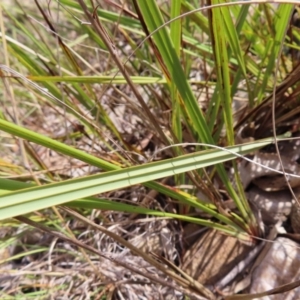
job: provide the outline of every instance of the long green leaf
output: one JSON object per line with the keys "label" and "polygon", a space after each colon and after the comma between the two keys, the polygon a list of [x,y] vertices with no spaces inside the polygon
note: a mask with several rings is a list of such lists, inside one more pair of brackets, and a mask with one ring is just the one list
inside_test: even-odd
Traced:
{"label": "long green leaf", "polygon": [[246,153],[258,147],[261,147],[270,143],[271,139],[267,139],[255,144],[255,147],[251,144],[236,146],[228,148],[232,153],[219,149],[207,150],[166,160],[109,172],[103,174],[90,176],[83,178],[37,187],[27,189],[11,193],[0,197],[0,219],[11,217],[20,214],[24,214],[34,210],[38,210],[46,207],[58,205],[81,198],[114,190],[149,181],[190,171],[226,161],[235,158],[234,153]]}
{"label": "long green leaf", "polygon": [[[201,204],[198,199],[192,199],[195,197],[189,196],[187,203],[188,204],[197,208],[214,217],[227,225],[223,225],[217,222],[212,221],[199,218],[192,218],[184,215],[167,213],[163,211],[159,211],[115,201],[108,199],[103,199],[99,198],[89,197],[82,199],[73,201],[65,204],[66,206],[80,208],[105,210],[125,212],[136,214],[136,213],[150,215],[158,217],[168,217],[182,220],[188,222],[192,222],[204,226],[220,230],[225,233],[229,234],[233,234],[235,236],[241,232],[227,217],[222,214],[217,212],[213,204],[206,203],[205,205]],[[0,179],[0,187],[5,187],[5,190],[0,190],[1,195],[9,193],[9,191],[16,191],[36,186],[33,184],[27,183],[6,179]],[[229,228],[228,225],[231,225]]]}
{"label": "long green leaf", "polygon": [[[289,25],[290,18],[294,8],[294,5],[288,4],[281,4],[277,10],[274,19],[274,23],[275,35],[273,39],[270,34],[264,55],[263,59],[267,61],[267,66],[263,73],[263,77],[261,82],[258,77],[256,85],[256,89],[257,101],[259,102],[265,97],[265,93],[267,85],[270,79],[273,78],[273,72],[276,61],[278,59],[278,55],[280,50],[282,40],[284,40],[285,36],[286,30]],[[276,82],[272,84],[276,84]]]}
{"label": "long green leaf", "polygon": [[[169,34],[166,28],[163,27],[153,35],[153,37],[171,77],[171,81],[174,82],[184,102],[184,106],[189,117],[193,125],[193,130],[197,132],[201,141],[203,142],[212,144],[213,140],[205,119],[196,99],[187,80],[179,59]],[[149,30],[152,32],[161,26],[164,22],[159,9],[158,9],[156,1],[152,0],[137,0],[139,6]]]}

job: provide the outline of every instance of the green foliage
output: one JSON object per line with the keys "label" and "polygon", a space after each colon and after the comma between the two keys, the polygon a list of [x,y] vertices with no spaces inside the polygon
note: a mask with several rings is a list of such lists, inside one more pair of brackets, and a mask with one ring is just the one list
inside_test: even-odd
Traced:
{"label": "green foliage", "polygon": [[[0,66],[0,74],[3,79],[5,93],[2,97],[0,129],[3,133],[2,144],[18,144],[21,155],[13,160],[6,159],[13,154],[4,147],[0,184],[0,220],[63,204],[73,208],[109,210],[173,218],[210,227],[248,242],[259,232],[258,225],[245,196],[239,178],[229,178],[226,162],[253,151],[272,142],[272,138],[236,146],[237,121],[234,98],[242,92],[247,95],[249,109],[258,106],[291,69],[291,57],[281,55],[282,47],[292,44],[285,36],[294,7],[290,4],[282,4],[277,7],[264,3],[256,5],[246,2],[242,5],[224,5],[227,1],[211,0],[212,9],[198,8],[192,0],[173,1],[161,6],[158,0],[134,0],[122,8],[102,5],[92,7],[89,1],[61,0],[42,9],[38,5],[29,7],[18,1],[12,9],[5,4],[0,4],[2,51],[5,63]],[[104,193],[128,188],[134,185],[142,185],[149,190],[154,190],[178,203],[178,210],[174,212],[112,200]],[[75,179],[66,178],[50,170],[33,146],[39,145],[89,166],[97,167],[100,174],[95,175],[87,174]],[[138,133],[133,129],[132,137],[138,137],[139,143],[129,142],[127,134],[111,115],[120,104],[131,111],[123,113],[140,118]],[[54,110],[61,119],[61,128],[64,121],[81,128],[62,137],[54,137],[49,124],[45,128],[39,118],[46,117],[50,110]],[[234,201],[238,211],[226,214],[220,208],[222,201],[218,187],[212,184],[216,178],[227,196]],[[139,146],[149,131],[158,150],[168,149],[168,156]],[[204,211],[210,218],[190,217],[189,212]],[[164,184],[158,180],[165,177],[175,178],[176,188],[170,183]],[[276,62],[283,62],[284,68],[280,66],[281,76],[274,76]],[[191,154],[180,143],[196,145]],[[191,70],[199,70],[200,79],[190,78]],[[28,169],[31,175],[25,184],[20,181]],[[80,139],[86,139],[89,148],[78,147]],[[189,193],[182,186],[187,184],[194,186]],[[196,198],[199,190],[205,199]],[[96,145],[101,145],[102,150],[98,152]],[[154,156],[159,159],[151,163]],[[236,167],[234,161],[230,166]]]}

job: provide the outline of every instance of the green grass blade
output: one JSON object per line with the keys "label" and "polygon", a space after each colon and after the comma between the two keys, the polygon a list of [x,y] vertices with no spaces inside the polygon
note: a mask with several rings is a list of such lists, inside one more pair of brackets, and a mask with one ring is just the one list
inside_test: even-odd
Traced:
{"label": "green grass blade", "polygon": [[[184,106],[189,117],[193,125],[194,129],[198,134],[201,141],[207,143],[214,143],[211,134],[208,129],[205,119],[194,96],[190,86],[187,80],[169,34],[166,28],[164,26],[152,36],[157,46],[171,77],[171,81],[175,84],[184,102]],[[158,28],[163,24],[163,19],[155,1],[151,0],[147,1],[140,0],[138,1],[139,6],[149,30],[152,32]]]}
{"label": "green grass blade", "polygon": [[[277,10],[275,15],[274,26],[275,34],[273,39],[270,34],[263,58],[267,63],[266,69],[263,72],[262,81],[258,80],[256,84],[256,92],[258,103],[264,98],[266,89],[270,79],[273,79],[273,73],[275,65],[280,49],[282,40],[285,40],[286,30],[289,25],[290,18],[292,13],[294,9],[294,5],[288,4],[281,4]],[[276,82],[272,84],[276,84]]]}
{"label": "green grass blade", "polygon": [[[66,205],[71,207],[96,209],[103,210],[107,210],[124,212],[146,214],[155,216],[166,217],[165,212],[153,210],[137,206],[114,201],[110,199],[104,199],[98,198],[88,197],[83,199],[73,201],[64,205]],[[179,191],[179,193],[186,197],[184,203],[199,209],[206,213],[207,213],[219,220],[225,224],[229,225],[237,230],[241,229],[227,217],[220,213],[218,213],[216,208],[213,204],[202,202],[198,199],[190,195],[184,195],[184,192]],[[4,195],[12,191],[22,190],[28,188],[33,187],[36,185],[12,180],[4,179],[0,179],[0,187],[4,187],[0,191],[0,195]],[[207,225],[214,228],[215,222],[206,222],[208,221],[197,218],[196,223],[201,224],[205,226]],[[174,192],[168,195],[174,198],[178,198],[177,191],[176,192],[173,188],[169,190]],[[178,218],[182,218],[183,221],[185,216],[181,216]],[[172,214],[172,218],[175,215],[177,214]]]}
{"label": "green grass blade", "polygon": [[113,171],[98,175],[89,176],[84,178],[69,180],[64,182],[26,189],[21,191],[11,193],[0,197],[0,219],[8,218],[17,215],[22,214],[52,206],[58,205],[81,198],[142,183],[194,170],[235,158],[234,152],[245,153],[251,151],[258,147],[269,144],[273,139],[267,139],[258,143],[231,147],[229,149],[232,153],[217,149],[204,151],[186,155],[180,157],[134,167]]}

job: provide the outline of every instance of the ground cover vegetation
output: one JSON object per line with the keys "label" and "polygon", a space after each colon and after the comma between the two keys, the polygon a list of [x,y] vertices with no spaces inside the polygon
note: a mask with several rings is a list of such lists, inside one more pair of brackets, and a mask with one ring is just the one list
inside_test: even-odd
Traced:
{"label": "ground cover vegetation", "polygon": [[[297,248],[300,175],[299,163],[299,34],[298,7],[292,2],[245,1],[232,3],[225,1],[156,1],[152,0],[94,1],[72,0],[42,1],[15,1],[0,2],[1,79],[0,154],[0,296],[4,299],[252,299],[264,296],[268,299],[287,299],[288,295],[298,295],[298,273],[290,270],[290,265],[276,265],[274,256],[266,255],[272,245],[288,245],[298,255]],[[259,285],[265,277],[262,273],[254,273],[263,262],[290,272],[287,276],[280,273],[268,288]]]}

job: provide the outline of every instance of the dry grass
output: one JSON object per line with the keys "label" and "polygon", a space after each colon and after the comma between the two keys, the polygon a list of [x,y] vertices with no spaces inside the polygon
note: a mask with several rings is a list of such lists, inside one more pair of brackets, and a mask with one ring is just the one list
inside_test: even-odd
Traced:
{"label": "dry grass", "polygon": [[[2,299],[85,299],[182,299],[183,291],[170,279],[166,280],[165,275],[143,259],[97,229],[75,219],[63,210],[56,208],[32,214],[31,219],[63,232],[68,236],[94,249],[99,255],[80,248],[73,243],[56,237],[15,221],[2,222],[0,231],[3,244],[0,261],[2,260],[0,282]],[[65,109],[42,98],[24,82],[8,82],[6,93],[1,96],[3,112],[17,122],[32,130],[54,138],[90,153],[109,160],[118,160],[117,154],[108,153],[109,147],[115,147],[116,142],[107,127],[100,124],[101,133],[92,132],[89,128],[80,127],[76,117]],[[3,177],[41,183],[92,174],[100,170],[41,146],[19,140],[1,133],[2,144],[1,155],[8,167],[1,168]],[[181,238],[182,230],[178,222],[116,212],[91,210],[82,210],[83,214],[91,221],[122,237],[136,247],[159,257],[163,256],[172,262],[178,263],[182,252]],[[149,145],[149,132],[142,120],[140,108],[131,99],[131,93],[126,85],[105,87],[98,84],[92,84],[92,91],[118,130],[130,144],[142,149],[149,148],[149,157],[157,145]],[[73,49],[84,61],[78,62],[85,75],[103,73],[111,68],[107,53],[99,51],[86,37],[84,41],[79,41]],[[48,46],[54,48],[58,59],[61,54],[56,41],[46,30],[47,24],[42,20],[34,3],[31,2],[24,6],[27,16],[22,15],[18,9],[12,10],[9,2],[2,7],[19,17],[21,22],[30,23],[40,31],[41,35],[33,33],[35,37],[47,42]],[[169,205],[167,199],[158,199],[141,186],[102,195],[110,199],[136,203],[144,201],[144,205],[162,208]],[[44,2],[44,9],[50,13],[53,20],[58,20],[56,31],[65,42],[75,41],[78,37],[75,30],[66,30],[72,26],[65,17],[65,12],[61,7],[58,14],[56,3],[51,3],[50,7]],[[75,99],[71,102],[61,99],[65,103],[72,106],[89,120],[96,117]],[[148,99],[150,92],[162,93],[158,90],[141,88],[144,99]],[[30,41],[16,32],[18,41],[30,47]],[[10,33],[13,28],[4,13],[5,29]],[[125,46],[126,42],[121,35],[115,37],[115,43]],[[11,66],[18,67],[18,61],[9,56]],[[125,56],[131,51],[125,47],[120,47],[124,52],[119,55]],[[68,92],[68,86],[58,85],[58,89]],[[10,99],[5,97],[10,89],[14,89]],[[136,157],[139,162],[146,161],[140,156]],[[23,73],[22,66],[16,70]],[[99,133],[103,136],[100,142]]]}
{"label": "dry grass", "polygon": [[[54,207],[0,222],[0,293],[1,299],[182,299],[208,299],[213,292],[216,298],[222,294],[217,285],[241,259],[242,254],[247,256],[256,246],[240,246],[235,238],[222,237],[205,227],[174,219],[108,210],[100,210],[73,206],[73,210],[65,207]],[[6,10],[1,15],[7,36],[20,43],[21,47],[16,47],[7,39],[0,51],[7,66],[26,77],[17,79],[3,78],[0,95],[2,117],[31,130],[52,138],[121,167],[146,163],[152,160],[162,160],[178,154],[194,152],[195,146],[186,147],[182,150],[170,148],[163,151],[158,151],[169,145],[163,137],[177,141],[170,91],[165,84],[140,84],[135,88],[155,118],[155,124],[149,123],[149,116],[134,96],[134,91],[123,81],[117,84],[95,83],[90,78],[85,82],[35,82],[34,76],[116,75],[117,69],[111,55],[104,47],[92,27],[81,23],[79,27],[77,20],[85,20],[81,10],[68,11],[55,2],[40,1],[46,18],[32,1],[13,6],[8,1],[1,6]],[[16,179],[20,182],[41,185],[103,172],[104,170],[50,149],[0,131],[0,170],[2,178]],[[112,202],[132,204],[162,212],[179,213],[219,223],[211,216],[190,208],[174,199],[148,187],[137,185],[96,196]],[[193,91],[202,110],[208,113],[212,110],[211,100],[214,96],[216,76],[213,54],[207,58],[191,40],[184,40],[185,53],[183,62],[192,81]],[[211,168],[205,173],[162,179],[161,183],[204,199],[214,204],[220,200],[222,204],[215,209],[227,215],[227,208],[231,209],[233,201],[219,178],[215,180],[215,171]],[[136,24],[133,16],[130,31],[118,21],[103,21],[116,48],[116,54],[124,61],[132,54],[144,37],[144,32]],[[126,69],[129,75],[162,76],[161,65],[153,63],[159,56],[156,49],[146,43],[130,57]],[[242,80],[238,85],[234,103],[236,130],[246,125],[246,130],[252,130],[246,105],[249,95]],[[212,124],[214,136],[221,145],[225,144],[227,124],[223,124],[222,109],[216,113]],[[190,143],[198,141],[198,136],[184,120],[183,114],[179,117],[183,142]],[[267,83],[265,102],[251,120],[261,124],[271,108],[267,96],[271,88]],[[291,108],[279,110],[284,104],[286,98],[277,100],[278,117],[283,116],[283,121],[275,125],[285,134],[285,116]],[[105,13],[114,12],[122,17],[121,8],[106,0],[97,8]],[[204,46],[209,45],[207,33],[198,33],[194,24],[189,28]],[[265,127],[259,127],[264,133],[263,137],[257,130],[253,134],[255,139],[273,135],[269,121]],[[250,232],[260,232],[260,224],[246,223]],[[14,17],[31,32],[27,34],[12,22]],[[287,75],[292,68],[290,57],[287,53],[288,62],[282,67]],[[41,92],[43,87],[60,101],[51,99]],[[122,8],[127,12],[132,12],[131,2],[126,1]],[[204,298],[201,283],[205,283],[210,289]],[[287,84],[282,94],[294,85],[294,81]],[[256,78],[251,74],[250,79],[253,89]],[[49,31],[52,24],[55,28],[55,36]],[[252,18],[258,18],[258,10],[254,10]],[[41,49],[37,49],[34,39],[38,39]],[[30,68],[34,61],[39,72]],[[189,261],[200,263],[189,268]],[[238,273],[239,277],[234,283],[243,280],[243,275]],[[155,131],[155,125],[162,131],[162,135]],[[232,293],[233,283],[225,293]],[[167,11],[169,2],[161,5]],[[74,65],[70,59],[71,55],[77,61]],[[68,51],[62,46],[63,42],[69,46]],[[235,71],[236,66],[231,62],[231,68]],[[293,123],[298,114],[291,116]],[[222,253],[213,256],[220,248]],[[37,58],[35,53],[45,54]],[[38,90],[30,82],[38,84]],[[144,258],[138,251],[148,255]],[[116,1],[121,7],[123,1]],[[245,49],[246,55],[253,56]]]}

